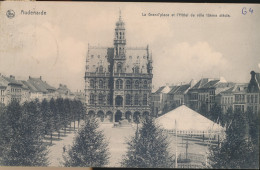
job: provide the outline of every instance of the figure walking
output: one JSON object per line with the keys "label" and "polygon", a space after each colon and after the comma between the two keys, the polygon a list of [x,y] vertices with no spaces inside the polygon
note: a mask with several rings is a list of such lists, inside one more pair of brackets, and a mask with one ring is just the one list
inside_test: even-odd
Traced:
{"label": "figure walking", "polygon": [[63,153],[67,152],[66,151],[66,148],[64,144],[63,149]]}

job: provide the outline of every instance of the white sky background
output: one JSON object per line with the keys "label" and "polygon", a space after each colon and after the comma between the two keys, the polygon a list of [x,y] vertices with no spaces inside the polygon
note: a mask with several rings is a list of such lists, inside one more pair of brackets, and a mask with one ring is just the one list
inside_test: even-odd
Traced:
{"label": "white sky background", "polygon": [[[251,69],[260,72],[260,37],[259,33],[260,23],[260,5],[240,4],[202,4],[136,3],[72,2],[32,2],[28,3],[20,2],[0,2],[0,73],[9,76],[10,74],[15,75],[17,79],[27,80],[29,75],[35,77],[43,76],[43,80],[56,87],[60,83],[65,84],[74,91],[84,89],[84,80],[85,62],[88,43],[92,45],[113,46],[114,31],[120,8],[122,12],[122,17],[126,25],[126,33],[127,45],[132,47],[149,45],[153,58],[154,73],[153,84],[156,88],[167,83],[174,84],[181,82],[188,82],[192,79],[198,80],[203,77],[217,78],[222,75],[228,81],[249,83]],[[198,18],[170,17],[166,18],[142,16],[142,13],[193,13],[230,14],[231,18]],[[36,16],[20,15],[20,10],[29,11],[27,10],[47,11],[47,16]],[[5,16],[8,9],[13,9],[17,15],[11,20]],[[242,15],[241,11],[244,6],[254,10],[253,14]]]}

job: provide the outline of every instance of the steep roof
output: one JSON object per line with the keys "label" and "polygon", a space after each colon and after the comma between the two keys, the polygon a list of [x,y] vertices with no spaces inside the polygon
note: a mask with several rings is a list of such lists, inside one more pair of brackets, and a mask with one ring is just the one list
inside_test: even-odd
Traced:
{"label": "steep roof", "polygon": [[210,81],[210,79],[208,78],[202,78],[199,82],[194,85],[191,89],[199,89],[200,88]]}
{"label": "steep roof", "polygon": [[221,80],[212,80],[210,81],[205,84],[200,87],[202,88],[211,88],[215,86],[213,85],[215,85]]}
{"label": "steep roof", "polygon": [[24,85],[13,78],[9,78],[9,77],[2,76],[2,77],[6,82],[7,80],[8,85],[11,84],[20,86]]}
{"label": "steep roof", "polygon": [[177,89],[181,87],[179,86],[172,86],[171,90],[170,90],[169,94],[173,94],[177,91],[175,90],[179,90]]}
{"label": "steep roof", "polygon": [[24,84],[28,87],[31,92],[41,92],[37,90],[33,85],[34,84],[32,84],[28,81],[22,81],[23,83]]}
{"label": "steep roof", "polygon": [[24,82],[26,81],[18,80],[17,81],[22,84],[22,89],[27,90],[29,90],[29,88]]}
{"label": "steep roof", "polygon": [[233,89],[236,87],[232,86],[234,87],[231,87],[228,89],[221,92],[221,94],[224,93],[233,93]]}
{"label": "steep roof", "polygon": [[166,87],[164,86],[160,87],[159,88],[155,93],[156,94],[162,93],[160,92]]}
{"label": "steep roof", "polygon": [[256,79],[259,86],[260,86],[260,73],[256,73]]}
{"label": "steep roof", "polygon": [[30,89],[34,89],[32,90],[36,92],[40,92],[47,93],[48,91],[49,90],[56,90],[56,89],[48,84],[44,81],[41,80],[41,78],[35,78],[29,77],[29,80],[27,81],[30,86],[29,87]]}
{"label": "steep roof", "polygon": [[186,85],[181,85],[175,92],[175,94],[184,94],[186,90],[187,91],[190,87],[190,84],[184,84]]}
{"label": "steep roof", "polygon": [[174,130],[175,128],[175,120],[177,123],[177,130],[184,131],[194,131],[192,132],[201,131],[205,131],[203,132],[212,131],[219,131],[223,130],[223,127],[222,127],[193,110],[184,105],[183,105],[161,116],[156,119],[156,123],[162,128],[168,130]]}

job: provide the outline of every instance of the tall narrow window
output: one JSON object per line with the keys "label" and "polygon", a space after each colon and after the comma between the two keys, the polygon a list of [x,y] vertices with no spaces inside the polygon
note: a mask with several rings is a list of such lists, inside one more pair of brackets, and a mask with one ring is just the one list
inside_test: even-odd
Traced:
{"label": "tall narrow window", "polygon": [[128,105],[131,105],[131,96],[132,95],[128,94],[126,96],[126,103],[124,104]]}
{"label": "tall narrow window", "polygon": [[107,105],[110,105],[111,102],[109,101],[111,101],[110,98],[111,97],[109,93],[107,96]]}
{"label": "tall narrow window", "polygon": [[90,87],[93,88],[95,87],[94,80],[90,80]]}
{"label": "tall narrow window", "polygon": [[99,69],[99,73],[103,73],[103,66],[100,66]]}
{"label": "tall narrow window", "polygon": [[147,105],[147,94],[144,94],[143,97],[143,105]]}
{"label": "tall narrow window", "polygon": [[103,80],[99,80],[99,88],[103,88],[104,87]]}
{"label": "tall narrow window", "polygon": [[137,65],[134,69],[134,73],[138,73],[137,74],[139,73],[139,67]]}
{"label": "tall narrow window", "polygon": [[122,73],[122,63],[117,63],[117,71],[118,73]]}
{"label": "tall narrow window", "polygon": [[139,89],[139,81],[137,79],[135,82],[135,89]]}
{"label": "tall narrow window", "polygon": [[120,79],[119,78],[116,82],[116,89],[123,89],[123,81]]}
{"label": "tall narrow window", "polygon": [[103,95],[100,93],[98,97],[99,105],[102,105],[103,103]]}
{"label": "tall narrow window", "polygon": [[144,80],[143,88],[146,89],[148,88],[147,82],[148,81]]}
{"label": "tall narrow window", "polygon": [[138,94],[135,94],[134,99],[134,105],[139,105],[139,98]]}
{"label": "tall narrow window", "polygon": [[126,82],[126,89],[131,89],[131,82],[132,81],[128,80]]}
{"label": "tall narrow window", "polygon": [[94,94],[91,93],[90,96],[90,104],[94,104],[95,98]]}

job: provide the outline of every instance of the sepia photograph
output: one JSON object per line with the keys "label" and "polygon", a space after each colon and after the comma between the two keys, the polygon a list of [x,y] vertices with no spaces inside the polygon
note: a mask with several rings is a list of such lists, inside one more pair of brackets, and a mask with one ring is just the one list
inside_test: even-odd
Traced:
{"label": "sepia photograph", "polygon": [[259,32],[260,22],[260,4],[186,3],[120,2],[0,2],[0,169],[6,167],[88,167],[131,168],[173,168],[196,169],[259,169],[260,71],[260,36]]}

